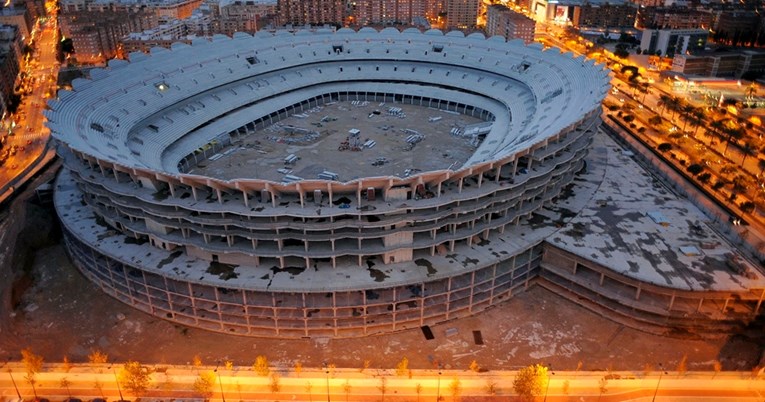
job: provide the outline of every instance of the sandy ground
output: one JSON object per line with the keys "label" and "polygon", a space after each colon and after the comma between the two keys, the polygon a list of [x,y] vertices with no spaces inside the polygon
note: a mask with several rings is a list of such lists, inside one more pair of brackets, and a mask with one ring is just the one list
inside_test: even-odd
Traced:
{"label": "sandy ground", "polygon": [[[85,362],[90,351],[97,348],[109,354],[110,361],[120,362],[131,359],[147,363],[185,364],[198,354],[204,363],[212,364],[219,359],[230,359],[237,365],[250,365],[258,355],[266,355],[274,365],[288,369],[298,360],[307,367],[319,367],[325,360],[339,367],[360,368],[368,361],[370,368],[393,368],[404,356],[409,359],[411,368],[429,368],[439,361],[447,368],[467,368],[473,359],[486,369],[512,369],[532,363],[552,364],[553,368],[575,370],[581,361],[583,371],[609,369],[642,371],[645,365],[675,367],[683,355],[688,355],[688,370],[710,370],[714,360],[721,360],[725,370],[749,370],[759,360],[764,342],[740,335],[704,339],[674,338],[651,335],[628,328],[592,313],[544,289],[533,287],[502,304],[470,318],[453,321],[433,327],[435,339],[427,341],[419,330],[410,330],[390,335],[341,340],[323,339],[288,340],[238,337],[182,327],[142,313],[107,296],[83,277],[69,261],[58,237],[52,210],[24,203],[22,197],[0,214],[0,233],[4,234],[0,250],[0,360],[20,360],[20,349],[30,347],[49,362],[60,361],[66,356],[73,362]],[[481,331],[484,345],[476,345],[472,331]]]}

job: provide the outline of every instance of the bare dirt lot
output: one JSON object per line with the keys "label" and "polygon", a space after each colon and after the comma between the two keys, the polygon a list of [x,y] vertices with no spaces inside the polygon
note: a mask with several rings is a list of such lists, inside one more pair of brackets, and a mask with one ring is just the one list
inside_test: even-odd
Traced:
{"label": "bare dirt lot", "polygon": [[[558,369],[576,369],[580,361],[584,370],[616,369],[641,371],[646,364],[673,367],[687,353],[689,370],[710,370],[714,360],[721,360],[725,370],[748,370],[758,362],[763,343],[759,338],[741,335],[705,339],[660,337],[630,329],[599,316],[539,287],[532,287],[501,305],[471,318],[454,321],[433,327],[435,339],[427,341],[418,329],[384,336],[341,340],[323,339],[286,340],[237,337],[181,327],[142,313],[107,296],[83,277],[69,261],[59,238],[52,209],[27,203],[22,198],[34,198],[28,193],[0,214],[0,231],[3,235],[0,255],[0,360],[19,360],[21,348],[31,347],[48,361],[61,361],[66,355],[72,362],[84,362],[92,348],[108,352],[111,361],[136,360],[147,363],[188,363],[198,354],[206,364],[226,357],[238,365],[250,365],[257,355],[266,355],[275,365],[290,366],[300,360],[307,368],[328,360],[340,367],[361,368],[368,359],[371,368],[393,368],[402,357],[408,357],[411,368],[429,368],[436,360],[451,368],[467,368],[473,359],[487,369],[511,369],[537,362],[551,364]],[[484,345],[475,345],[473,331],[481,331]]]}

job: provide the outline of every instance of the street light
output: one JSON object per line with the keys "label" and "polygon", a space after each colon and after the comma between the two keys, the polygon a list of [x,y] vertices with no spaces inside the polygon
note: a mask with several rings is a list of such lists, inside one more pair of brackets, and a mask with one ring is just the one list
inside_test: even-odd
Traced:
{"label": "street light", "polygon": [[330,401],[329,382],[329,366],[327,362],[324,362],[323,365],[324,369],[325,367],[326,381],[326,388],[327,398],[327,402],[332,402]]}
{"label": "street light", "polygon": [[661,380],[662,376],[664,373],[662,365],[662,363],[658,363],[660,374],[652,400],[652,402],[655,402],[655,398],[656,398]]}
{"label": "street light", "polygon": [[437,387],[437,398],[436,402],[439,402],[440,400],[440,378],[442,373],[441,369],[441,365],[439,362],[438,368],[439,368],[438,372]]}
{"label": "street light", "polygon": [[221,379],[220,374],[218,371],[218,366],[219,368],[220,360],[216,361],[216,367],[214,370],[214,371],[217,375],[220,389],[221,396],[222,398],[222,402],[226,402]]}
{"label": "street light", "polygon": [[10,368],[7,370],[17,394],[20,401],[22,398],[16,383],[12,375],[12,371]]}
{"label": "street light", "polygon": [[550,383],[550,379],[551,379],[550,375],[554,375],[554,372],[552,372],[552,366],[549,362],[548,365],[548,381],[546,387],[544,399],[544,402],[546,402],[547,397],[549,389]]}
{"label": "street light", "polygon": [[123,395],[122,395],[118,377],[117,378],[116,369],[112,369],[117,387],[120,398],[120,402],[123,401],[124,401]]}

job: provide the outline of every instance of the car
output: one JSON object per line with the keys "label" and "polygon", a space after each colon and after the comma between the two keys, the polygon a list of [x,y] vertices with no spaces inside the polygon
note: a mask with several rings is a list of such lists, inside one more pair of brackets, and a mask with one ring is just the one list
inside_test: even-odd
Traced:
{"label": "car", "polygon": [[70,397],[66,399],[65,398],[64,402],[82,402],[82,400],[78,398]]}
{"label": "car", "polygon": [[105,398],[94,398],[93,400],[92,398],[90,402],[107,402]]}

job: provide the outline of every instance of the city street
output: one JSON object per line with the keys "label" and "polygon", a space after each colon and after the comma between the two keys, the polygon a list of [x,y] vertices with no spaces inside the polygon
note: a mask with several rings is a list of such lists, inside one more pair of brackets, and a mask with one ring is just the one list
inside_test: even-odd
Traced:
{"label": "city street", "polygon": [[[143,402],[165,399],[198,399],[252,401],[294,400],[299,401],[326,400],[379,400],[400,401],[435,400],[439,396],[444,400],[456,400],[463,398],[471,400],[506,401],[514,395],[512,383],[517,372],[509,371],[478,373],[466,370],[413,370],[402,376],[397,376],[394,370],[306,369],[298,373],[292,368],[272,368],[270,377],[257,375],[251,367],[235,367],[232,371],[217,367],[149,366],[154,369],[148,391],[140,396]],[[762,401],[765,394],[765,381],[761,377],[753,378],[751,373],[733,372],[694,372],[680,373],[672,371],[644,373],[624,372],[588,372],[556,371],[550,375],[549,386],[545,386],[543,396],[550,401],[578,400],[583,401],[649,401],[655,396],[655,401],[676,401],[682,399],[700,401]],[[116,380],[120,365],[76,365],[67,372],[59,365],[47,367],[46,371],[36,374],[34,391],[25,377],[24,369],[19,363],[4,366],[0,379],[0,390],[6,399],[15,398],[17,389],[23,398],[32,399],[33,394],[54,400],[74,397],[86,400],[98,398],[134,400],[138,397],[123,385],[118,388]],[[206,396],[193,383],[200,377],[200,373],[213,373],[216,380]],[[492,387],[495,395],[489,394]]]}
{"label": "city street", "polygon": [[[496,371],[481,373],[463,370],[414,370],[403,376],[396,376],[395,371],[336,369],[306,369],[297,374],[293,368],[272,369],[273,376],[259,376],[249,367],[236,367],[232,370],[213,367],[152,366],[151,383],[147,392],[140,397],[143,402],[165,399],[194,398],[201,400],[205,398],[193,385],[200,373],[213,372],[217,380],[209,390],[211,400],[263,401],[286,400],[310,401],[323,399],[341,401],[349,400],[434,401],[439,396],[444,400],[457,400],[461,397],[469,400],[504,401],[514,395],[512,384],[516,371]],[[544,387],[545,399],[551,401],[649,401],[656,395],[655,401],[720,401],[761,402],[765,396],[765,379],[752,377],[750,372],[692,372],[684,373],[655,371],[650,373],[618,372],[588,372],[554,371],[550,376],[549,387]],[[85,400],[99,398],[136,400],[136,396],[123,386],[118,389],[115,377],[121,365],[78,365],[65,372],[60,366],[47,368],[56,372],[38,372],[33,392],[20,363],[3,367],[0,377],[2,396],[9,399],[15,397],[16,391],[11,380],[11,375],[22,397],[30,398],[35,391],[38,396],[54,400],[75,397]],[[496,395],[489,395],[492,383]]]}
{"label": "city street", "polygon": [[49,129],[44,126],[45,119],[43,112],[47,99],[55,95],[57,83],[59,64],[56,58],[57,44],[57,26],[55,14],[39,25],[40,29],[36,35],[36,39],[34,44],[35,52],[29,59],[24,68],[28,75],[25,85],[29,85],[29,94],[22,96],[22,102],[15,114],[5,119],[2,129],[6,135],[4,148],[9,150],[9,154],[0,172],[0,194],[6,195],[11,188],[22,183],[17,183],[18,178],[29,171],[30,166],[39,162],[41,157],[49,151],[47,145],[50,133]]}

